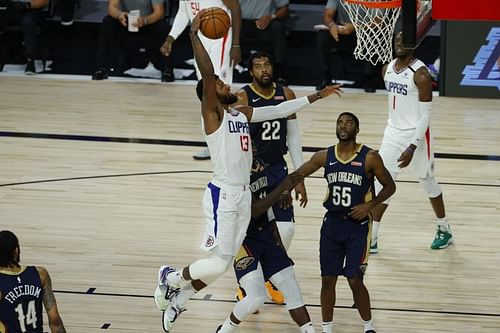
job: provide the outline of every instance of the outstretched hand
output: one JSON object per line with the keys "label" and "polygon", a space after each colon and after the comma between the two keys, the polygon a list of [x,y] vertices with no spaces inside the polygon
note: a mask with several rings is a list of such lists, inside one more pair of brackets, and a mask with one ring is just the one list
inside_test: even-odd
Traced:
{"label": "outstretched hand", "polygon": [[331,85],[327,86],[318,92],[319,96],[322,98],[328,97],[329,96],[333,94],[335,94],[340,97],[343,92],[343,91],[340,84],[334,84],[336,85]]}

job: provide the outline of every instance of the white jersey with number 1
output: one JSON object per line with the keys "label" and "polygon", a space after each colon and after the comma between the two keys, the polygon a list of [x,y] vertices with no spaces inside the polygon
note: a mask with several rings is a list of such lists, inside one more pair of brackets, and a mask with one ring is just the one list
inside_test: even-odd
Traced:
{"label": "white jersey with number 1", "polygon": [[426,65],[421,61],[416,59],[406,67],[398,71],[395,67],[396,59],[394,59],[387,67],[384,79],[388,95],[388,114],[389,112],[388,122],[389,126],[402,130],[415,129],[419,119],[421,117],[419,109],[419,93],[414,81],[414,73],[420,68]]}
{"label": "white jersey with number 1", "polygon": [[[215,40],[207,38],[199,31],[199,36],[212,62],[214,68],[214,72],[227,84],[231,85],[233,78],[233,68],[231,65],[230,53],[232,45],[232,26],[223,38]],[[201,9],[206,9],[212,7],[218,7],[224,9],[231,18],[231,12],[225,5],[222,0],[202,0],[194,1],[180,0],[178,13],[176,14],[172,28],[169,34],[176,39],[193,19]],[[196,63],[195,64],[197,78],[201,80],[201,76]]]}

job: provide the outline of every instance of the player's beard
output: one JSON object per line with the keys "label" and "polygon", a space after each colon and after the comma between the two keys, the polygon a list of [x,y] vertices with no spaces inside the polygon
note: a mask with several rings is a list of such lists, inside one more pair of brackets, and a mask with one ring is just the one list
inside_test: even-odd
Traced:
{"label": "player's beard", "polygon": [[230,93],[230,94],[221,97],[221,101],[222,103],[227,105],[231,105],[237,102],[238,98],[235,94]]}
{"label": "player's beard", "polygon": [[256,81],[260,87],[264,88],[268,88],[272,86],[273,83],[272,78],[272,77],[268,80],[265,80],[261,78],[260,79],[256,79]]}

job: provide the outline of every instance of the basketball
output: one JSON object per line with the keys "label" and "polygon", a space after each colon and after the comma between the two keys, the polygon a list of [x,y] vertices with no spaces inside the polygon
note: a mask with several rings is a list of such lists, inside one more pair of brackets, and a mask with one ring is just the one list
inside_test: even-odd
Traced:
{"label": "basketball", "polygon": [[228,31],[231,25],[230,18],[226,11],[220,8],[216,7],[210,7],[206,11],[200,19],[200,30],[205,37],[212,39],[218,39],[224,37]]}

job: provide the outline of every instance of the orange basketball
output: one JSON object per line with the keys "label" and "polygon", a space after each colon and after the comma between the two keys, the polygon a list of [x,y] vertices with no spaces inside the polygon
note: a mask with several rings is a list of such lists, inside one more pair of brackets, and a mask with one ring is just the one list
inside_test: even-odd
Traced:
{"label": "orange basketball", "polygon": [[218,39],[224,37],[228,31],[231,25],[230,18],[226,11],[218,7],[212,7],[207,9],[203,15],[200,20],[200,30],[205,37],[212,39]]}

